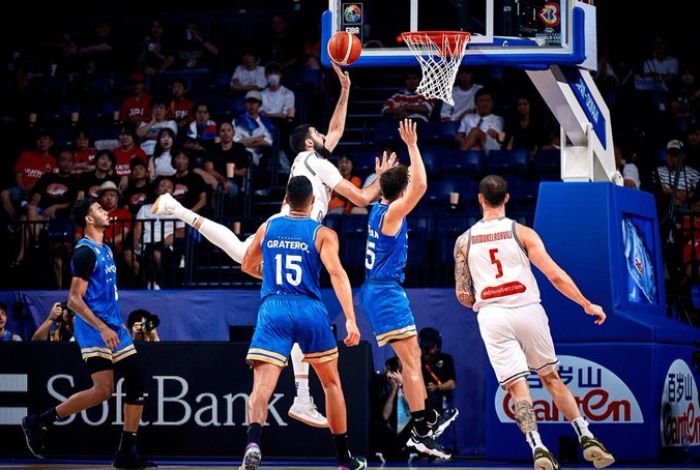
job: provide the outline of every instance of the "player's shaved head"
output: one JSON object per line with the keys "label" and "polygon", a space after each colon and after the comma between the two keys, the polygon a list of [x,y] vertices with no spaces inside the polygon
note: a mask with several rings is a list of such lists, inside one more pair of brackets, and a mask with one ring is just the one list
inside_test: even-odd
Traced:
{"label": "player's shaved head", "polygon": [[291,210],[298,211],[305,211],[308,207],[313,195],[313,189],[310,180],[305,176],[295,176],[290,179],[287,186],[286,198]]}
{"label": "player's shaved head", "polygon": [[393,201],[399,198],[407,186],[409,181],[408,167],[404,165],[399,165],[386,171],[380,176],[380,185],[383,197],[389,201]]}
{"label": "player's shaved head", "polygon": [[493,207],[498,207],[504,204],[508,190],[508,185],[505,179],[497,175],[488,175],[482,179],[479,185],[479,192],[483,197],[486,204]]}

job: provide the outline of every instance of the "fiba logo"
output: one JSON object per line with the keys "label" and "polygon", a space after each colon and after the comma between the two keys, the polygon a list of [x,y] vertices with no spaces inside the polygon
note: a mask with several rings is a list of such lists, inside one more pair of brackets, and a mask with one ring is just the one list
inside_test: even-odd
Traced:
{"label": "fiba logo", "polygon": [[548,2],[543,6],[538,15],[539,19],[548,27],[554,27],[559,25],[561,19],[560,8],[559,3]]}
{"label": "fiba logo", "polygon": [[362,10],[360,4],[345,4],[343,11],[343,16],[345,23],[349,23],[354,24],[361,23],[362,19]]}

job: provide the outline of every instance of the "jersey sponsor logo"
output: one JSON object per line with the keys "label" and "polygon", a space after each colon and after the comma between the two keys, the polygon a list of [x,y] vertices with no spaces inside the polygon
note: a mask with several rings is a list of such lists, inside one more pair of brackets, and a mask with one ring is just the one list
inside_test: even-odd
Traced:
{"label": "jersey sponsor logo", "polygon": [[481,299],[484,300],[509,296],[512,295],[524,293],[527,289],[525,285],[517,281],[507,283],[497,286],[484,288],[481,293]]}
{"label": "jersey sponsor logo", "polygon": [[54,197],[58,197],[62,196],[68,192],[68,187],[61,183],[53,183],[48,185],[46,190],[46,194]]}
{"label": "jersey sponsor logo", "polygon": [[285,249],[301,251],[308,253],[310,252],[308,244],[306,242],[287,240],[268,240],[266,244],[267,248],[274,249],[276,248],[281,249]]}
{"label": "jersey sponsor logo", "polygon": [[130,205],[138,205],[146,201],[146,194],[144,193],[136,193],[131,196],[129,202]]}
{"label": "jersey sponsor logo", "polygon": [[[643,414],[635,396],[627,385],[614,373],[602,365],[582,357],[561,355],[558,372],[563,382],[568,386],[575,398],[583,414],[592,424],[617,424],[644,423]],[[566,422],[564,415],[557,408],[552,398],[546,390],[536,373],[531,373],[527,380],[532,394],[535,417],[540,424]],[[500,423],[514,423],[514,402],[509,393],[499,388],[495,397],[495,408]]]}
{"label": "jersey sponsor logo", "polygon": [[471,239],[471,244],[477,244],[497,241],[509,239],[513,239],[513,234],[511,230],[507,230],[509,231],[505,231],[494,233],[477,235],[473,235]]}
{"label": "jersey sponsor logo", "polygon": [[687,363],[681,359],[676,359],[669,368],[665,378],[662,394],[661,411],[661,438],[663,447],[673,447],[700,446],[700,404],[696,382],[693,374]]}
{"label": "jersey sponsor logo", "polygon": [[173,198],[174,196],[177,200],[178,199],[187,194],[189,189],[187,185],[185,185],[178,183],[175,187],[173,193]]}
{"label": "jersey sponsor logo", "polygon": [[115,173],[119,176],[121,176],[130,175],[131,171],[130,166],[130,164],[117,164],[115,168]]}

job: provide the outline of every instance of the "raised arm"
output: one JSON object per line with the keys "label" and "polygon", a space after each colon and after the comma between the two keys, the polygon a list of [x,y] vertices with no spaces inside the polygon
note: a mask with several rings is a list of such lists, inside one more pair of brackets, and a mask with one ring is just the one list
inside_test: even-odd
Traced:
{"label": "raised arm", "polygon": [[330,121],[329,126],[324,145],[329,151],[333,151],[341,139],[344,132],[351,83],[348,72],[341,70],[339,66],[334,63],[331,65],[339,79],[341,86],[341,90],[336,107]]}
{"label": "raised arm", "polygon": [[420,151],[417,145],[417,124],[408,118],[399,123],[399,132],[402,139],[407,145],[411,164],[409,170],[410,178],[404,195],[391,203],[384,218],[382,229],[383,234],[395,234],[399,229],[404,217],[413,210],[425,193],[427,189],[427,177],[425,168]]}
{"label": "raised arm", "polygon": [[266,231],[267,223],[263,223],[258,229],[251,244],[248,248],[241,263],[241,270],[245,273],[258,279],[262,279],[262,262],[263,258],[262,249],[262,242]]}
{"label": "raised arm", "polygon": [[569,299],[583,307],[586,314],[597,317],[595,321],[596,325],[600,325],[606,321],[606,315],[601,307],[589,301],[581,292],[571,277],[560,267],[556,263],[551,257],[546,250],[544,244],[539,236],[534,230],[519,224],[516,224],[516,232],[527,253],[530,260],[547,278],[551,282],[553,286]]}
{"label": "raised arm", "polygon": [[351,286],[348,276],[342,265],[338,254],[339,248],[338,236],[334,231],[326,227],[322,227],[318,230],[316,243],[323,263],[330,276],[331,282],[335,293],[343,310],[346,320],[347,337],[344,341],[347,346],[354,346],[358,344],[360,339],[360,334],[356,324],[356,318],[353,304]]}
{"label": "raised arm", "polygon": [[382,159],[376,158],[375,169],[378,178],[371,184],[364,188],[358,188],[346,179],[342,179],[333,189],[334,191],[347,199],[357,206],[362,207],[366,206],[379,198],[380,190],[379,178],[384,171],[394,167],[398,164],[395,152],[390,155],[384,152]]}
{"label": "raised arm", "polygon": [[458,301],[467,308],[472,308],[475,302],[475,299],[472,280],[468,265],[467,252],[469,236],[467,231],[460,236],[456,241],[454,250],[455,268],[455,291]]}

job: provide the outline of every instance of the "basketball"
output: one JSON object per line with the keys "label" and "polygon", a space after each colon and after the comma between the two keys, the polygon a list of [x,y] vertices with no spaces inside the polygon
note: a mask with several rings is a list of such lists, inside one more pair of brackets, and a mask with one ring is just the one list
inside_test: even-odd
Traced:
{"label": "basketball", "polygon": [[328,54],[333,61],[340,65],[352,65],[359,57],[362,50],[362,46],[359,37],[349,32],[341,31],[334,34],[329,41],[327,47]]}

